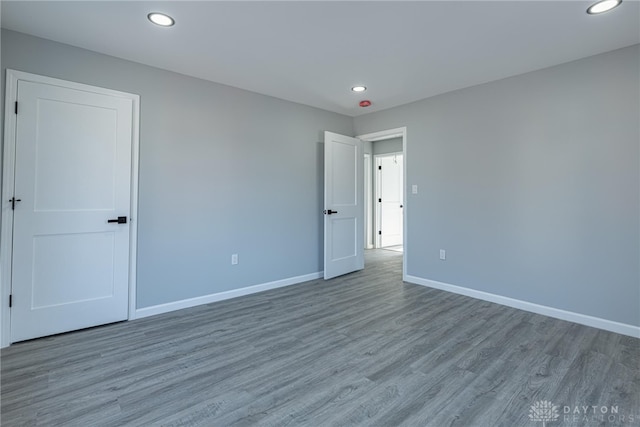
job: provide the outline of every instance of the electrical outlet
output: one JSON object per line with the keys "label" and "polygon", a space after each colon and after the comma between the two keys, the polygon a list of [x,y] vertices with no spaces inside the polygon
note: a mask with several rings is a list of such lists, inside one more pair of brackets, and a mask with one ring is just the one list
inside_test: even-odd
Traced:
{"label": "electrical outlet", "polygon": [[446,251],[444,249],[440,249],[440,260],[446,260]]}
{"label": "electrical outlet", "polygon": [[413,186],[412,184],[412,194],[418,194],[418,185],[414,184]]}
{"label": "electrical outlet", "polygon": [[231,264],[233,265],[237,265],[238,263],[238,254],[232,254],[231,259]]}

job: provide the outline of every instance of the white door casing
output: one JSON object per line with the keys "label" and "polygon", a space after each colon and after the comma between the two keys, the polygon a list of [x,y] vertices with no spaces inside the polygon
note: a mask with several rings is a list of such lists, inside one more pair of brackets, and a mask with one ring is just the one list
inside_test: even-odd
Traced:
{"label": "white door casing", "polygon": [[[358,135],[357,138],[363,141],[368,141],[372,142],[385,140],[398,137],[402,138],[402,145],[403,161],[406,162],[407,158],[407,127],[399,127],[401,128],[390,129],[364,134]],[[407,196],[407,185],[404,185],[403,192],[404,207],[403,210],[403,247],[404,245],[402,268],[403,280],[406,280],[407,276],[408,257],[410,250],[409,242],[410,238],[407,231],[410,218],[407,207],[409,203]],[[406,164],[403,164],[403,183],[407,183],[407,171]]]}
{"label": "white door casing", "polygon": [[[11,96],[18,101],[18,114],[4,121],[13,127],[13,134],[4,140],[12,147],[5,147],[2,236],[2,288],[5,295],[9,278],[13,305],[10,311],[10,337],[5,324],[7,317],[3,315],[2,344],[123,320],[131,317],[136,300],[131,298],[135,291],[135,245],[136,223],[132,223],[136,213],[137,185],[137,121],[139,100],[137,96],[18,72],[7,72],[7,106]],[[119,217],[126,217],[127,223],[107,223]],[[20,200],[13,209],[9,200],[13,197]],[[8,234],[13,236],[13,242],[5,242]]]}
{"label": "white door casing", "polygon": [[324,140],[324,207],[324,278],[328,279],[364,268],[364,178],[363,171],[364,157],[362,153],[362,142],[357,139],[325,131]]}
{"label": "white door casing", "polygon": [[372,160],[371,155],[364,153],[364,197],[365,209],[364,224],[365,234],[364,241],[365,249],[370,249],[374,248],[373,229],[372,221],[373,219],[373,199]]}
{"label": "white door casing", "polygon": [[376,207],[377,243],[376,247],[380,248],[385,247],[403,245],[403,207],[404,203],[403,198],[404,189],[403,180],[403,157],[402,153],[391,153],[393,154],[376,155]]}

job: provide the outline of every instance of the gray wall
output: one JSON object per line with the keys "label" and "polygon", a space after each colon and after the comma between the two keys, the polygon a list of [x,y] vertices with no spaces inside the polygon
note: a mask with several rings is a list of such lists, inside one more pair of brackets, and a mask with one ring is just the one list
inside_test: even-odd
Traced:
{"label": "gray wall", "polygon": [[374,155],[395,153],[403,151],[402,138],[398,137],[399,138],[395,138],[384,140],[376,141],[372,143],[372,151]]}
{"label": "gray wall", "polygon": [[[192,78],[25,35],[2,30],[2,80],[6,67],[133,93],[141,95],[138,303],[139,308],[315,272],[322,270],[322,130],[351,135],[407,126],[407,185],[418,184],[420,192],[407,200],[408,236],[408,274],[634,325],[640,325],[640,213],[639,46],[628,48],[528,74],[450,93],[356,119]],[[240,265],[230,266],[230,253],[240,253]],[[447,261],[438,261],[438,249],[447,249]]]}
{"label": "gray wall", "polygon": [[[323,173],[322,130],[353,135],[352,118],[165,71],[10,31],[2,31],[2,88],[7,68],[138,94],[141,98],[139,192],[138,289],[137,302],[139,308],[322,271],[322,215]],[[239,253],[239,264],[233,267],[229,261],[232,253]]]}
{"label": "gray wall", "polygon": [[[418,184],[420,194],[408,196],[406,204],[409,233],[407,237],[407,274],[633,325],[640,325],[640,214],[639,45],[531,73],[438,96],[385,111],[358,117],[354,119],[356,135],[407,126],[407,185]],[[447,261],[439,261],[439,248],[447,249]]]}

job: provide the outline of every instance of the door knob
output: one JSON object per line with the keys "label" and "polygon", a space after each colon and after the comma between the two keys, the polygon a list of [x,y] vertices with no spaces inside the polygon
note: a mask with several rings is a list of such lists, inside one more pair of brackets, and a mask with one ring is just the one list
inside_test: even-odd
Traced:
{"label": "door knob", "polygon": [[330,210],[326,210],[325,209],[324,214],[329,215],[338,213],[338,211],[336,211],[329,209]]}
{"label": "door knob", "polygon": [[115,219],[110,219],[106,221],[109,223],[127,224],[127,217],[125,216],[119,216],[119,217]]}

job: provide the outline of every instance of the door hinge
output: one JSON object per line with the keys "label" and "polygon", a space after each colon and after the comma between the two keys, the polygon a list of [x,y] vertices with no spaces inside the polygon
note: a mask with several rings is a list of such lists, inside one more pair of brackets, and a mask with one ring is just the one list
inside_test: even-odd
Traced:
{"label": "door hinge", "polygon": [[382,168],[381,164],[380,166],[379,164],[378,169],[381,170]]}
{"label": "door hinge", "polygon": [[377,233],[380,235],[382,234],[381,230]]}
{"label": "door hinge", "polygon": [[21,200],[22,199],[17,199],[14,197],[16,196],[12,197],[13,198],[8,201],[12,204],[12,210],[15,210],[15,206],[16,202],[20,202]]}
{"label": "door hinge", "polygon": [[18,103],[16,100],[15,105],[15,111],[14,109],[16,116],[18,113]]}
{"label": "door hinge", "polygon": [[378,202],[382,202],[382,199],[380,198],[379,197]]}
{"label": "door hinge", "polygon": [[9,297],[9,306],[11,309],[12,305],[12,294],[10,294]]}

